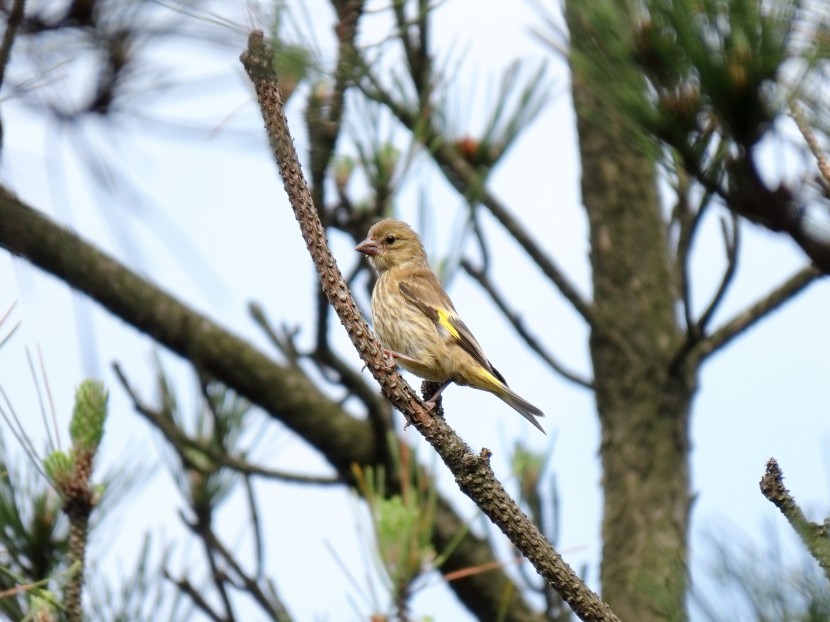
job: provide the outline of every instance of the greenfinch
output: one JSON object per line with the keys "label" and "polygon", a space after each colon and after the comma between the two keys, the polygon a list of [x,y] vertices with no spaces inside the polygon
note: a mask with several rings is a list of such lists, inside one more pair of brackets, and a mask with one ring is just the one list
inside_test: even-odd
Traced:
{"label": "greenfinch", "polygon": [[372,293],[371,303],[375,330],[387,356],[405,369],[424,379],[440,383],[440,388],[426,404],[432,409],[443,390],[452,382],[490,392],[509,405],[544,433],[536,418],[544,416],[543,412],[510,389],[504,378],[490,363],[476,339],[458,315],[452,302],[428,264],[426,252],[417,233],[404,222],[389,218],[380,221],[370,228],[368,235],[355,249],[367,256],[378,277]]}

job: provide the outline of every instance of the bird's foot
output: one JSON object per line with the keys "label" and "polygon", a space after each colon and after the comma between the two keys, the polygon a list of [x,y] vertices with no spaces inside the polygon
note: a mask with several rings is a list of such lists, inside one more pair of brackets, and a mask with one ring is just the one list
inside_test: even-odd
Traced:
{"label": "bird's foot", "polygon": [[383,351],[386,357],[385,364],[386,368],[390,370],[397,367],[397,358],[407,358],[403,354],[384,348]]}

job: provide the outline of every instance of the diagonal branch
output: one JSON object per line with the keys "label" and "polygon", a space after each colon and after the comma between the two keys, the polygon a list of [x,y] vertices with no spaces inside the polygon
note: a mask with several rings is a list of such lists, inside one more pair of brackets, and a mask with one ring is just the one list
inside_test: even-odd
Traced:
{"label": "diagonal branch", "polygon": [[803,109],[797,102],[793,101],[790,108],[791,115],[815,159],[820,173],[827,184],[830,185],[830,165],[825,154],[821,148],[815,135],[805,118]]}
{"label": "diagonal branch", "polygon": [[25,4],[25,0],[14,0],[6,22],[6,26],[0,46],[0,87],[3,84],[7,67],[11,57],[12,50],[16,37],[18,29],[24,18]]}
{"label": "diagonal branch", "polygon": [[226,619],[220,615],[204,597],[202,591],[191,584],[187,578],[176,578],[165,568],[162,575],[180,590],[184,594],[190,598],[195,607],[201,611],[207,618],[213,622],[226,622]]}
{"label": "diagonal branch", "polygon": [[780,510],[824,572],[830,580],[830,537],[828,521],[823,524],[817,524],[808,520],[803,511],[783,483],[783,474],[775,458],[770,458],[766,466],[765,473],[760,482],[761,493]]}
{"label": "diagonal branch", "polygon": [[489,464],[490,452],[484,449],[477,457],[442,419],[433,418],[399,374],[385,365],[382,349],[360,313],[328,247],[323,230],[307,189],[289,131],[271,58],[273,53],[266,45],[261,30],[250,34],[248,48],[241,56],[241,60],[255,88],[274,155],[290,202],[304,239],[317,269],[322,286],[358,352],[392,404],[402,412],[438,453],[455,477],[456,483],[503,532],[536,569],[561,595],[579,617],[585,620],[617,620],[616,616],[604,602],[586,586],[509,496],[496,478]]}
{"label": "diagonal branch", "polygon": [[321,452],[340,473],[349,473],[353,462],[372,463],[380,456],[378,448],[386,444],[386,439],[374,439],[367,425],[346,415],[338,403],[319,392],[299,367],[278,365],[240,338],[222,329],[208,318],[190,309],[168,294],[156,288],[114,260],[21,202],[4,189],[0,187],[0,245],[16,255],[20,255],[91,297],[111,312],[252,402],[257,404]]}
{"label": "diagonal branch", "polygon": [[[320,452],[346,482],[352,485],[352,464],[388,464],[387,436],[374,436],[372,425],[351,417],[307,378],[299,367],[278,365],[244,341],[224,330],[109,257],[23,203],[0,186],[0,246],[18,255],[84,293],[130,325],[195,365],[267,412]],[[453,543],[454,548],[440,570],[447,573],[496,561],[489,543],[469,532],[459,544],[456,537],[466,523],[445,499],[439,496],[433,537],[436,550],[445,550]],[[504,572],[490,572],[452,582],[451,586],[470,610],[483,619],[491,618],[504,606],[501,596],[516,589]],[[534,613],[522,599],[514,597],[505,622],[524,622],[534,619]]]}
{"label": "diagonal branch", "polygon": [[503,315],[510,323],[529,348],[535,352],[552,369],[566,379],[589,390],[594,390],[592,380],[569,370],[550,353],[544,347],[525,327],[521,317],[509,307],[507,303],[491,282],[484,270],[473,267],[468,260],[462,259],[461,266],[488,294]]}
{"label": "diagonal branch", "polygon": [[738,314],[706,338],[699,342],[693,353],[698,361],[702,361],[727,344],[732,340],[785,303],[789,301],[811,284],[824,275],[811,265],[804,267],[768,294]]}
{"label": "diagonal branch", "polygon": [[205,443],[191,437],[175,424],[172,418],[166,417],[143,401],[136,390],[130,383],[120,366],[115,362],[113,369],[121,384],[129,396],[135,410],[161,432],[183,461],[189,460],[186,455],[188,450],[199,452],[209,460],[212,466],[220,466],[247,476],[259,476],[285,482],[319,485],[342,485],[346,483],[341,477],[318,476],[287,472],[258,465],[228,453],[221,453],[210,447]]}

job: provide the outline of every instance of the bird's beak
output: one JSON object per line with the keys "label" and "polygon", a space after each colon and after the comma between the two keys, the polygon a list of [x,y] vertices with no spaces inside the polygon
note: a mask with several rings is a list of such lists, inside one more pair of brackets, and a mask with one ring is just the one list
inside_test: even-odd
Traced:
{"label": "bird's beak", "polygon": [[378,255],[379,251],[379,247],[378,243],[374,240],[370,238],[366,238],[366,239],[356,246],[355,250],[364,254],[371,257]]}

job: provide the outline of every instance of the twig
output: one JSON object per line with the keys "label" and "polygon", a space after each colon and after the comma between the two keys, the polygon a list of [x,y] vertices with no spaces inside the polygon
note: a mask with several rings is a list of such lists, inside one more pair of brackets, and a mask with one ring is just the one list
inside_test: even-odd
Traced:
{"label": "twig", "polygon": [[736,272],[740,241],[740,224],[738,215],[731,211],[732,221],[731,237],[725,220],[721,220],[722,232],[727,259],[727,265],[718,288],[712,299],[698,321],[696,333],[700,335],[704,334],[708,324],[727,292]]}
{"label": "twig", "polygon": [[[689,274],[690,260],[689,256],[693,242],[703,216],[711,204],[713,194],[708,191],[704,191],[696,211],[692,215],[683,214],[679,217],[680,229],[677,252],[677,260],[680,270],[681,290],[685,322],[690,345],[697,341],[699,335],[695,333],[696,324],[693,319],[691,288],[691,280]],[[688,199],[681,193],[682,189],[678,189],[678,196],[682,202]]]}
{"label": "twig", "polygon": [[264,575],[264,553],[265,551],[262,530],[262,524],[257,503],[257,500],[251,480],[250,476],[244,476],[243,480],[248,504],[250,511],[251,526],[254,534],[254,547],[256,562],[256,570],[255,574],[257,581],[261,580]]}
{"label": "twig", "polygon": [[[386,402],[369,384],[362,375],[330,349],[326,340],[322,344],[318,343],[314,351],[305,355],[313,361],[325,376],[327,371],[333,370],[337,376],[337,382],[348,391],[349,395],[355,396],[363,402],[367,409],[367,415],[381,438],[385,438],[389,422],[389,410]],[[274,344],[284,352],[285,345],[272,326],[260,305],[251,302],[249,309],[251,315]],[[325,296],[321,290],[320,294],[328,309],[330,307]]]}
{"label": "twig", "polygon": [[197,608],[205,614],[208,618],[214,622],[226,622],[211,606],[203,597],[201,591],[193,586],[187,578],[177,579],[173,578],[171,574],[165,569],[163,572],[164,577],[178,587],[180,591],[188,596]]}
{"label": "twig", "polygon": [[530,349],[537,353],[553,370],[567,380],[593,391],[593,384],[591,380],[567,369],[550,353],[546,350],[536,337],[526,329],[522,320],[507,304],[505,300],[490,281],[485,272],[472,266],[468,260],[462,259],[461,266],[487,293],[502,313]]}
{"label": "twig", "polygon": [[24,18],[25,6],[25,0],[14,0],[6,22],[6,27],[0,47],[0,87],[3,84],[6,70],[11,57],[11,53],[16,37],[18,29]]}
{"label": "twig", "polygon": [[815,159],[819,171],[827,184],[830,185],[830,166],[824,153],[820,146],[814,133],[806,121],[803,110],[797,102],[793,101],[790,107],[791,115]]}
{"label": "twig", "polygon": [[187,523],[181,511],[181,517],[201,540],[205,550],[204,552],[210,569],[209,575],[219,595],[225,610],[225,620],[229,622],[235,619],[234,611],[228,591],[228,578],[224,570],[220,570],[216,559],[213,554],[213,548],[208,534],[211,534],[212,511],[213,507],[210,503],[202,503],[191,498],[192,507],[197,514],[197,521],[193,524]]}
{"label": "twig", "polygon": [[175,424],[170,418],[164,416],[143,402],[137,392],[131,385],[119,365],[115,363],[112,368],[133,403],[134,409],[160,431],[181,457],[185,457],[183,453],[184,449],[190,449],[200,452],[205,456],[215,465],[227,468],[247,476],[255,475],[286,482],[319,485],[341,485],[345,482],[339,477],[315,476],[292,473],[260,466],[228,454],[222,454],[202,443],[191,438],[179,428]]}
{"label": "twig", "polygon": [[724,346],[736,337],[785,303],[789,301],[824,274],[809,264],[797,272],[765,296],[735,316],[705,339],[699,342],[698,346],[693,350],[693,355],[700,361],[706,358]]}
{"label": "twig", "polygon": [[765,473],[760,482],[761,493],[780,510],[824,572],[830,580],[830,537],[828,521],[821,524],[814,523],[808,520],[805,515],[783,483],[783,474],[775,458],[770,458],[767,463]]}
{"label": "twig", "polygon": [[312,95],[306,110],[306,121],[310,146],[309,151],[310,175],[315,203],[322,211],[324,207],[325,187],[325,174],[333,153],[340,131],[346,91],[353,79],[352,71],[355,48],[354,43],[360,18],[363,12],[363,0],[336,0],[331,3],[337,14],[338,20],[334,30],[338,40],[338,56],[335,67],[333,89],[326,96]]}
{"label": "twig", "polygon": [[[692,315],[688,273],[689,269],[688,244],[679,257],[679,261],[683,261],[682,274],[683,303],[686,322],[686,335],[683,343],[669,363],[669,369],[673,374],[686,361],[688,357],[705,337],[708,324],[724,297],[736,273],[739,244],[739,216],[734,212],[729,212],[732,216],[732,237],[730,238],[724,221],[721,221],[723,234],[727,257],[727,265],[718,288],[711,301],[698,320],[694,321]],[[702,205],[697,214],[703,209]]]}
{"label": "twig", "polygon": [[555,587],[579,617],[585,620],[618,620],[610,608],[586,586],[503,489],[489,465],[490,451],[485,449],[476,457],[443,420],[433,418],[399,374],[385,365],[381,348],[359,311],[328,247],[319,219],[308,192],[288,128],[272,61],[273,51],[267,47],[262,31],[255,31],[249,37],[248,48],[241,56],[241,60],[255,88],[272,148],[293,210],[319,275],[322,286],[356,348],[388,398],[407,418],[434,448],[454,475],[458,485],[507,536],[545,579]]}
{"label": "twig", "polygon": [[[287,619],[287,612],[283,604],[278,600],[272,601],[262,588],[257,580],[249,576],[244,570],[237,559],[219,539],[209,524],[202,525],[185,521],[189,528],[203,540],[209,552],[210,563],[215,563],[214,552],[219,557],[242,583],[239,587],[251,595],[254,599],[273,619],[278,621]],[[222,581],[230,578],[223,574]]]}

